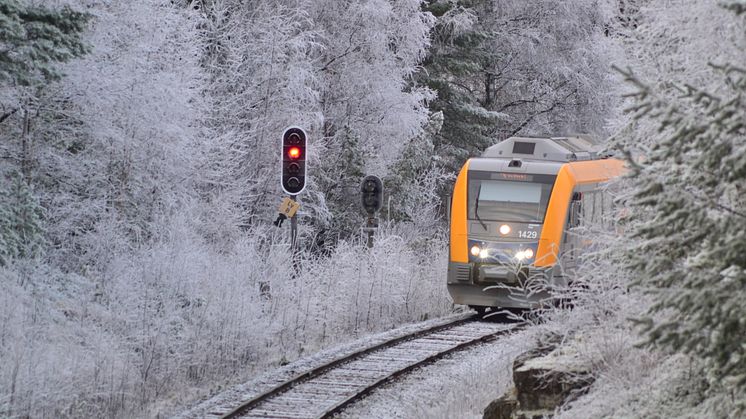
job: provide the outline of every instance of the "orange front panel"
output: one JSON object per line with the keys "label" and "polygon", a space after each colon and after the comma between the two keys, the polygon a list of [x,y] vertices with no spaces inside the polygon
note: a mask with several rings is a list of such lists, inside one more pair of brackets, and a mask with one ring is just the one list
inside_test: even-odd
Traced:
{"label": "orange front panel", "polygon": [[563,165],[559,171],[554,185],[548,205],[545,218],[540,237],[535,260],[534,265],[538,267],[546,267],[554,265],[556,263],[562,236],[564,229],[566,216],[569,204],[576,181],[568,165]]}
{"label": "orange front panel", "polygon": [[462,168],[455,183],[453,191],[451,213],[450,240],[450,258],[452,262],[468,263],[468,240],[467,217],[467,181],[469,162],[468,160]]}

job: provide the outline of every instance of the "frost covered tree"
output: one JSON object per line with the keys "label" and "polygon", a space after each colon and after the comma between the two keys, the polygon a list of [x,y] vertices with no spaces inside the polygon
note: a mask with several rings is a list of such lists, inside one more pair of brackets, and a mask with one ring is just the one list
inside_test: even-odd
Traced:
{"label": "frost covered tree", "polygon": [[279,138],[283,128],[291,124],[304,126],[310,135],[310,181],[301,198],[301,215],[314,232],[324,229],[334,236],[348,237],[359,226],[361,218],[356,192],[363,173],[385,174],[388,165],[397,158],[401,146],[420,132],[428,117],[425,101],[430,95],[427,89],[412,87],[410,79],[425,53],[432,16],[421,11],[417,0],[400,1],[372,0],[344,2],[334,1],[268,1],[244,2],[223,0],[202,2],[207,20],[204,36],[208,46],[205,64],[211,77],[210,96],[214,98],[210,122],[218,139],[213,146],[213,193],[234,212],[243,226],[264,225],[274,218],[281,193],[278,180],[277,158]]}
{"label": "frost covered tree", "polygon": [[435,112],[431,117],[422,134],[415,137],[404,146],[398,159],[392,164],[390,173],[384,180],[387,194],[389,201],[384,210],[388,219],[398,222],[412,222],[418,235],[423,231],[436,232],[441,223],[442,203],[439,195],[447,186],[448,181],[453,179],[448,169],[444,167],[435,154],[433,140],[443,125],[443,112]]}
{"label": "frost covered tree", "polygon": [[579,133],[604,134],[606,121],[612,117],[617,103],[610,77],[610,65],[620,54],[613,39],[604,30],[612,18],[611,1],[568,1],[544,0],[532,2],[514,1],[438,1],[426,1],[425,8],[438,16],[438,23],[432,33],[432,47],[419,75],[422,82],[437,92],[438,98],[432,102],[431,108],[444,111],[444,127],[435,140],[436,150],[453,171],[468,157],[478,154],[494,142],[517,134],[558,134]]}
{"label": "frost covered tree", "polygon": [[[489,51],[489,42],[493,40],[489,31],[480,21],[480,7],[484,7],[489,1],[477,1],[457,2],[437,0],[423,1],[423,9],[433,14],[436,18],[436,24],[431,33],[431,45],[417,77],[418,82],[432,89],[437,95],[429,104],[431,112],[443,112],[443,127],[433,133],[433,142],[437,151],[451,171],[456,171],[467,158],[479,153],[494,142],[491,135],[503,114],[489,111],[489,103],[481,94],[480,78],[492,57]],[[492,85],[486,85],[484,89],[489,89]]]}
{"label": "frost covered tree", "polygon": [[[32,149],[30,174],[47,212],[49,239],[57,250],[49,256],[71,271],[102,268],[112,256],[144,244],[159,235],[168,218],[193,196],[193,184],[198,178],[197,169],[202,153],[197,151],[198,111],[203,103],[199,96],[198,42],[196,38],[196,17],[171,5],[155,0],[143,3],[113,2],[90,9],[93,18],[85,39],[92,47],[91,53],[65,66],[66,77],[33,96],[32,120],[28,134]],[[125,39],[120,36],[134,25],[148,30],[132,31]]]}
{"label": "frost covered tree", "polygon": [[614,39],[608,36],[605,29],[612,18],[611,8],[615,1],[599,0],[595,1],[577,0],[560,1],[554,0],[543,0],[532,2],[504,2],[492,4],[484,23],[494,35],[489,46],[492,58],[486,65],[481,78],[484,86],[484,99],[491,111],[503,113],[509,116],[498,124],[496,135],[499,139],[518,134],[542,133],[561,134],[584,133],[601,136],[605,133],[605,122],[613,118],[618,102],[611,79],[611,63],[623,59]]}
{"label": "frost covered tree", "polygon": [[711,64],[710,69],[697,75],[706,87],[702,89],[695,84],[667,84],[678,92],[678,98],[660,86],[655,87],[642,82],[631,72],[624,73],[627,80],[635,87],[633,111],[637,125],[649,124],[658,130],[652,141],[641,144],[636,136],[630,136],[621,146],[627,150],[643,150],[641,159],[630,160],[631,178],[636,191],[629,201],[631,225],[627,266],[639,287],[651,294],[654,302],[647,317],[640,320],[649,342],[671,351],[686,353],[705,361],[713,394],[723,388],[736,395],[737,405],[743,412],[743,395],[746,390],[746,352],[742,339],[746,331],[746,310],[742,302],[746,296],[746,199],[746,72],[742,58],[746,50],[743,37],[745,8],[741,1],[723,3],[739,17],[729,19],[741,34],[739,45],[741,61]]}
{"label": "frost covered tree", "polygon": [[40,254],[45,243],[42,216],[42,207],[30,184],[33,155],[32,119],[39,112],[36,98],[54,82],[62,78],[60,67],[65,62],[89,53],[89,46],[83,39],[83,33],[90,19],[90,15],[76,11],[67,6],[57,9],[16,0],[1,0],[0,5],[0,107],[0,136],[2,142],[0,152],[0,264],[8,263],[9,259],[17,257],[32,257]]}

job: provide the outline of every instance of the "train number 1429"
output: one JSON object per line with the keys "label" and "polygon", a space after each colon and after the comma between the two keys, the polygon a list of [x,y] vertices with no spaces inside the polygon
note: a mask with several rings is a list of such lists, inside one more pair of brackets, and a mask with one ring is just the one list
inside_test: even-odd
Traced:
{"label": "train number 1429", "polygon": [[536,239],[537,237],[537,232],[535,231],[527,231],[519,230],[518,232],[518,236],[519,238],[532,239]]}

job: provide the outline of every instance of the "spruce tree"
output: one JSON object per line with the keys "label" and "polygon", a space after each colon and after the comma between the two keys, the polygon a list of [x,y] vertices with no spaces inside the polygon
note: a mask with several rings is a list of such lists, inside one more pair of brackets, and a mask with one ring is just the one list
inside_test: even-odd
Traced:
{"label": "spruce tree", "polygon": [[59,80],[61,74],[54,64],[67,61],[85,54],[89,49],[80,37],[90,16],[63,6],[59,11],[37,6],[30,6],[18,0],[0,0],[0,82],[25,86],[35,84],[35,82]]}
{"label": "spruce tree", "polygon": [[428,87],[437,93],[437,98],[430,102],[430,112],[442,112],[444,120],[442,128],[434,138],[435,152],[444,160],[444,164],[452,171],[456,172],[467,158],[479,154],[487,147],[495,143],[491,135],[501,114],[487,110],[474,91],[474,80],[480,79],[486,61],[490,60],[487,47],[491,35],[480,26],[478,19],[478,8],[486,2],[482,0],[459,1],[431,0],[423,3],[423,9],[433,14],[438,20],[431,34],[431,47],[417,78],[418,83]]}
{"label": "spruce tree", "polygon": [[[746,304],[746,125],[746,67],[727,65],[712,65],[712,73],[721,81],[715,91],[705,91],[692,86],[681,86],[679,99],[641,83],[631,72],[622,72],[636,88],[634,109],[636,121],[658,125],[659,138],[641,160],[630,158],[631,178],[636,192],[630,199],[632,228],[628,251],[630,271],[638,286],[652,294],[654,302],[647,317],[639,320],[649,343],[671,351],[687,353],[704,360],[710,371],[710,383],[743,393],[746,388]],[[740,3],[734,2],[731,10],[739,12]],[[635,146],[632,140],[622,145],[628,149]]]}
{"label": "spruce tree", "polygon": [[32,258],[41,254],[45,242],[43,224],[43,208],[21,175],[16,174],[10,182],[9,189],[5,191],[0,188],[0,266],[5,265],[12,259],[19,258]]}

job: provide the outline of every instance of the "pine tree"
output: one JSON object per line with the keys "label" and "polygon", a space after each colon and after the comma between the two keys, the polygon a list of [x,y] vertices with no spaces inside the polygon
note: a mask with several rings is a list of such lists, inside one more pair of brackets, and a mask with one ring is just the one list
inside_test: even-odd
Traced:
{"label": "pine tree", "polygon": [[[705,361],[709,369],[711,383],[742,392],[746,389],[746,347],[742,344],[746,331],[746,251],[746,164],[746,68],[732,65],[712,65],[713,74],[720,82],[717,91],[705,91],[692,86],[680,87],[681,98],[675,99],[642,83],[630,72],[622,72],[636,88],[635,120],[658,125],[660,140],[654,143],[642,162],[630,161],[635,194],[630,198],[632,228],[629,234],[629,269],[638,286],[651,293],[655,301],[647,317],[639,320],[650,343],[675,352],[688,353]],[[741,3],[734,1],[732,9],[738,12]],[[635,146],[632,140],[622,145],[628,149]]]}
{"label": "pine tree", "polygon": [[54,65],[88,53],[88,48],[80,36],[91,16],[66,7],[58,11],[38,6],[30,6],[18,0],[0,0],[0,81],[25,86],[41,81],[49,81],[58,80],[62,75]]}

